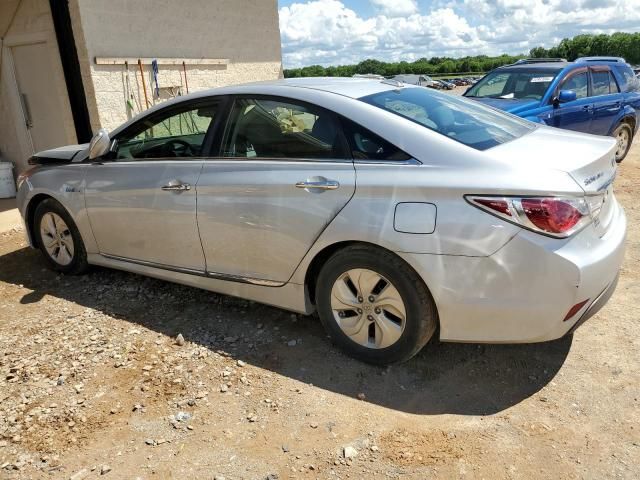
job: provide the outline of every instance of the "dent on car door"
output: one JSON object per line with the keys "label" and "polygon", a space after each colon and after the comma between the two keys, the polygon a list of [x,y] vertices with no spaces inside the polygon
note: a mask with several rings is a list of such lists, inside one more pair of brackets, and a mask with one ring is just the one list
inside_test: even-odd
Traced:
{"label": "dent on car door", "polygon": [[555,127],[589,133],[590,131],[593,114],[593,100],[589,95],[589,78],[587,69],[583,69],[571,72],[568,75],[560,84],[558,91],[565,90],[570,90],[576,92],[576,100],[564,103],[556,103],[551,124]]}
{"label": "dent on car door", "polygon": [[136,261],[141,261],[159,266],[204,271],[205,263],[197,228],[195,188],[202,166],[217,109],[216,101],[196,104],[192,102],[186,105],[171,107],[138,122],[116,136],[115,146],[108,156],[88,167],[85,198],[89,219],[101,254]]}
{"label": "dent on car door", "polygon": [[271,284],[283,283],[289,280],[297,266],[317,238],[354,194],[355,174],[353,164],[346,150],[342,134],[334,114],[319,107],[288,99],[255,96],[235,98],[218,158],[206,160],[198,185],[198,222],[208,272],[213,275]]}

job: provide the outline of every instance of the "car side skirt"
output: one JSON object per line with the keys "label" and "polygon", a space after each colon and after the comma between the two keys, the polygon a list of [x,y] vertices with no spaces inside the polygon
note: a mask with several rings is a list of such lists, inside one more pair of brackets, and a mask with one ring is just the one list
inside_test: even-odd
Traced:
{"label": "car side skirt", "polygon": [[154,264],[98,254],[88,254],[87,259],[90,264],[129,272],[227,295],[233,296],[273,306],[298,313],[309,314],[314,311],[314,307],[310,304],[303,285],[292,283],[288,283],[278,286],[272,285],[268,286],[260,280],[231,277],[192,270],[188,271],[174,267],[154,265]]}

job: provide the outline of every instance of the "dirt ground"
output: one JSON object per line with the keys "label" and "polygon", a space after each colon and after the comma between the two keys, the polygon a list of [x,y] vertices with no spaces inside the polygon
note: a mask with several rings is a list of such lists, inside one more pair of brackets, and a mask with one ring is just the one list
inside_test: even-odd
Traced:
{"label": "dirt ground", "polygon": [[638,141],[619,171],[615,189],[630,219],[627,254],[618,289],[607,306],[572,336],[551,343],[528,345],[429,344],[416,358],[403,365],[380,369],[360,363],[337,352],[328,342],[318,321],[261,305],[125,273],[96,268],[87,277],[61,277],[46,269],[38,253],[27,248],[21,230],[0,234],[0,478],[215,479],[239,479],[528,478],[639,478],[640,472],[640,325],[638,316],[640,269],[640,208],[640,146]]}

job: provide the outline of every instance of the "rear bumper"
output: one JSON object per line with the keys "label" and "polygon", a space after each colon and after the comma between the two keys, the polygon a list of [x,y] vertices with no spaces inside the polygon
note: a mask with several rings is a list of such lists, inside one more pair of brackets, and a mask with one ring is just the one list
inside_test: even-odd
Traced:
{"label": "rear bumper", "polygon": [[598,312],[608,301],[614,293],[618,283],[619,277],[619,273],[607,288],[595,299],[578,320],[567,333],[572,333],[579,327]]}
{"label": "rear bumper", "polygon": [[[448,341],[502,343],[528,343],[558,339],[576,328],[603,307],[615,290],[618,274],[624,255],[626,232],[626,217],[621,207],[616,203],[614,217],[606,234],[599,238],[592,225],[568,240],[553,239],[523,230],[497,252],[488,257],[466,257],[402,254],[424,279],[430,289],[438,308],[441,340]],[[586,305],[572,317],[564,320],[571,307],[588,299]]]}

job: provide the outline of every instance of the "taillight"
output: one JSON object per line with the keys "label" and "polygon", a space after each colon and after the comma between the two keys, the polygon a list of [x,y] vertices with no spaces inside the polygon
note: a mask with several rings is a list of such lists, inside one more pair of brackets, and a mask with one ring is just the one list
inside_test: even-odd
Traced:
{"label": "taillight", "polygon": [[578,231],[591,222],[590,206],[583,197],[518,197],[512,196],[504,197],[466,196],[465,198],[473,205],[487,212],[528,229],[540,233],[559,238],[565,238]]}

